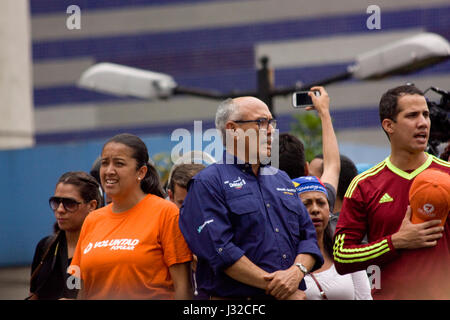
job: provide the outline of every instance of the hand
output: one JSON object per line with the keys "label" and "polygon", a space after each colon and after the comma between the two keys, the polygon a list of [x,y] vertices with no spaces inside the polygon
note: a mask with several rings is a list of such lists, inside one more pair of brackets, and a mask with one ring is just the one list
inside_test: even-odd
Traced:
{"label": "hand", "polygon": [[303,277],[303,273],[302,273],[297,266],[293,266],[288,269],[284,270],[280,270],[264,276],[265,281],[270,281],[266,289],[266,294],[271,294],[276,298],[281,300],[286,299],[292,295],[297,291],[300,282]]}
{"label": "hand", "polygon": [[313,107],[309,106],[304,109],[308,111],[311,110],[317,110],[319,117],[320,117],[324,115],[329,114],[329,107],[330,99],[328,95],[328,94],[323,87],[318,86],[314,87],[313,87],[309,90],[314,91],[319,91],[321,96],[317,97],[313,92],[309,92],[308,94],[311,98],[314,105]]}
{"label": "hand", "polygon": [[296,290],[292,295],[285,299],[286,300],[306,300],[306,295],[304,291],[300,290]]}
{"label": "hand", "polygon": [[418,224],[413,224],[411,221],[411,209],[409,205],[399,230],[393,234],[391,238],[394,248],[399,249],[414,249],[426,247],[431,247],[437,245],[437,240],[442,237],[444,228],[440,226],[441,220],[432,220]]}

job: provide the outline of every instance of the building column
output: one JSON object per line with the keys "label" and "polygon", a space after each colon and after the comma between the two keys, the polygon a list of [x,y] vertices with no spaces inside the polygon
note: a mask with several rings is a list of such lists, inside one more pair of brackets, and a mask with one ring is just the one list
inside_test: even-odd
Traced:
{"label": "building column", "polygon": [[28,0],[2,0],[0,14],[0,149],[9,149],[30,147],[34,145],[34,121],[32,91],[32,63],[31,42],[30,17]]}

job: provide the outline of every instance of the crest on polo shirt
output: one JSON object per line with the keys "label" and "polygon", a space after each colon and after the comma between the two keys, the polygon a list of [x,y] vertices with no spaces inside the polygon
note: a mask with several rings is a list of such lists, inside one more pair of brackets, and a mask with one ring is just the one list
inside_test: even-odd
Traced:
{"label": "crest on polo shirt", "polygon": [[228,180],[223,183],[225,184],[229,184],[227,185],[231,188],[237,189],[241,189],[246,183],[246,181],[240,177],[237,177],[239,178],[231,182]]}

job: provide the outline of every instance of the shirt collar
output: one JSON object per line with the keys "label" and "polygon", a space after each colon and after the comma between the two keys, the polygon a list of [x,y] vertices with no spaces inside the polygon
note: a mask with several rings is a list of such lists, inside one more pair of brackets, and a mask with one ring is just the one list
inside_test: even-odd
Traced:
{"label": "shirt collar", "polygon": [[[243,160],[239,159],[234,155],[229,153],[225,150],[223,152],[223,164],[230,164],[235,166],[242,170],[247,170],[247,169],[251,170],[252,168],[251,164],[247,162],[243,162]],[[270,162],[267,164],[260,164],[260,168],[267,167],[265,166],[270,166]]]}

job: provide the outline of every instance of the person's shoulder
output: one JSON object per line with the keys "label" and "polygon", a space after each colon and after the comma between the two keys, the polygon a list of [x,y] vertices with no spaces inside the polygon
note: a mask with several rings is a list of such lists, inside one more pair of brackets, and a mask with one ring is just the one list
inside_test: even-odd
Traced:
{"label": "person's shoulder", "polygon": [[381,177],[384,173],[388,171],[384,170],[387,168],[387,163],[386,159],[381,162],[367,170],[361,173],[354,177],[349,186],[344,196],[351,199],[352,195],[357,188],[358,187],[364,187],[365,184],[371,185],[373,181]]}
{"label": "person's shoulder", "polygon": [[288,182],[291,184],[292,184],[292,180],[286,172],[278,168],[271,165],[269,165],[261,167],[260,172],[260,174],[271,177]]}
{"label": "person's shoulder", "polygon": [[108,205],[100,208],[98,208],[91,212],[86,216],[84,224],[85,223],[91,223],[96,221],[100,219],[103,219],[106,214],[112,209],[109,208],[113,205],[111,204]]}
{"label": "person's shoulder", "polygon": [[386,159],[366,170],[354,177],[353,181],[352,182],[356,181],[358,182],[369,181],[377,178],[381,175],[386,172],[389,172],[388,167],[388,163],[387,159]]}
{"label": "person's shoulder", "polygon": [[231,165],[214,163],[203,169],[199,172],[193,177],[192,177],[188,183],[187,189],[189,190],[193,184],[200,184],[210,189],[216,189],[217,186],[221,184],[221,183],[227,176],[229,172]]}
{"label": "person's shoulder", "polygon": [[431,167],[433,167],[448,173],[450,173],[450,162],[448,162],[446,161],[436,157],[437,156],[430,155],[432,158],[432,162]]}
{"label": "person's shoulder", "polygon": [[152,214],[153,215],[157,214],[159,216],[175,216],[179,215],[179,208],[172,202],[155,195],[149,193],[145,199],[144,207],[140,207],[143,212]]}
{"label": "person's shoulder", "polygon": [[178,210],[178,207],[172,202],[166,199],[160,197],[156,195],[150,194],[145,198],[144,202],[145,200],[149,205],[171,210]]}
{"label": "person's shoulder", "polygon": [[294,183],[287,173],[284,171],[275,167],[271,166],[265,166],[261,172],[264,175],[274,180],[271,181],[271,182],[283,185],[286,187],[295,187]]}
{"label": "person's shoulder", "polygon": [[224,166],[224,164],[212,163],[214,164],[209,165],[205,168],[198,172],[192,179],[195,180],[208,180],[213,177],[217,175],[219,171],[219,169],[225,169],[220,167],[220,166]]}
{"label": "person's shoulder", "polygon": [[55,235],[53,234],[51,235],[46,236],[39,240],[36,247],[41,248],[46,247],[51,240],[53,239]]}
{"label": "person's shoulder", "polygon": [[112,203],[111,203],[106,206],[99,208],[98,208],[91,212],[88,216],[97,217],[99,217],[105,214],[111,210]]}

